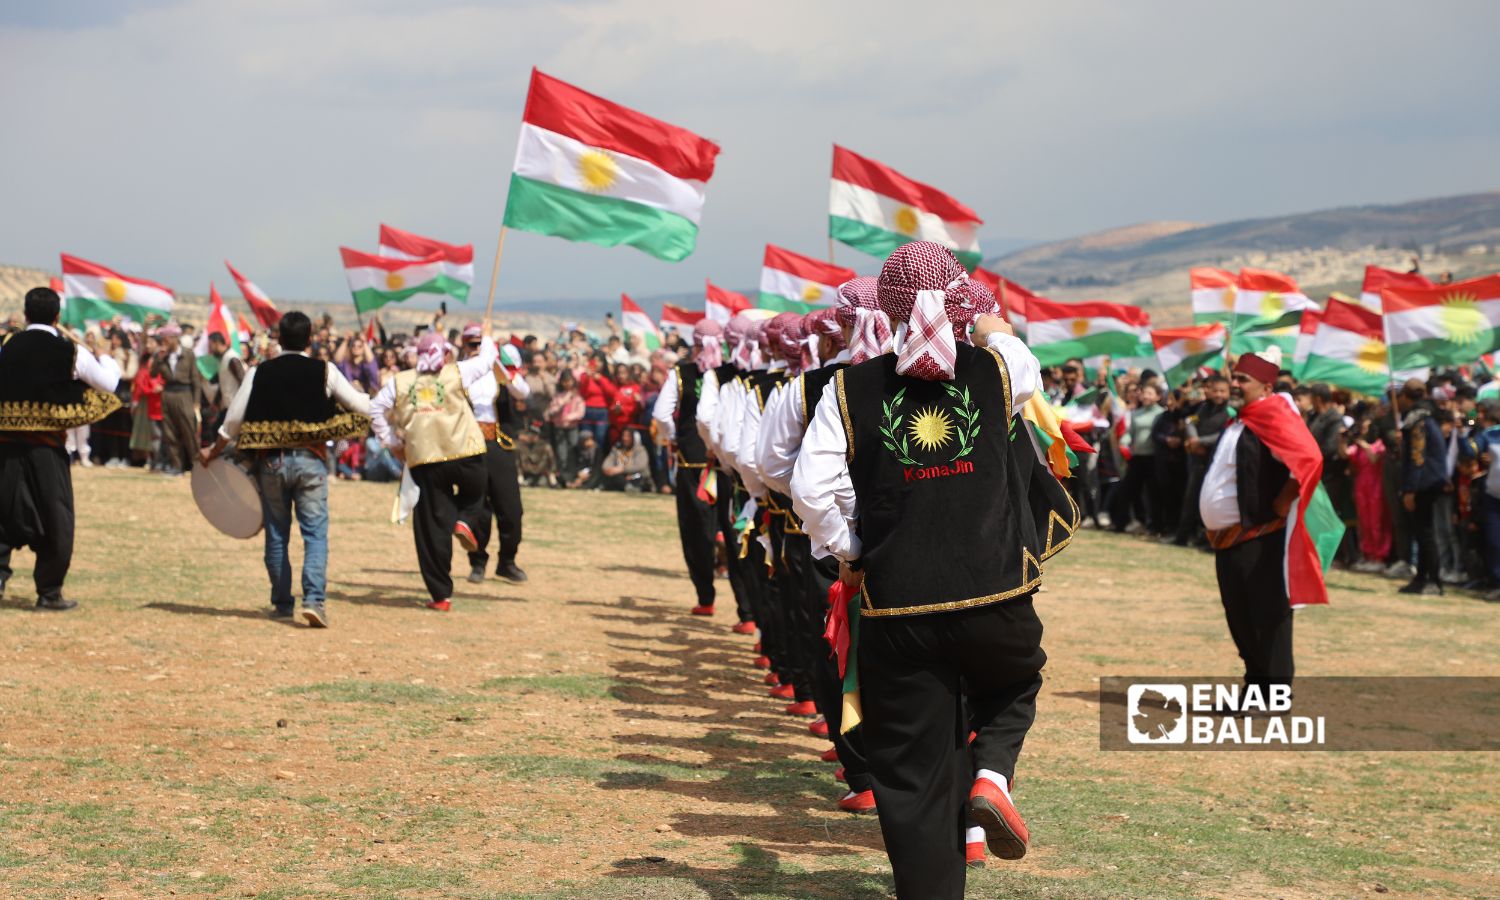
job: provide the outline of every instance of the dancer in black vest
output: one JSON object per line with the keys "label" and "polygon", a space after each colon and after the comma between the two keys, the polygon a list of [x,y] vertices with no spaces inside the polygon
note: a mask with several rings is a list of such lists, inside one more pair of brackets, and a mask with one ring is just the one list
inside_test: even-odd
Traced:
{"label": "dancer in black vest", "polygon": [[[708,445],[696,426],[698,406],[702,395],[705,375],[722,365],[722,325],[705,318],[695,324],[693,332],[694,352],[692,359],[678,362],[665,381],[652,412],[657,441],[671,448],[676,464],[674,488],[678,528],[685,563],[696,594],[696,603],[689,612],[694,615],[711,616],[715,609],[715,574],[719,528],[717,492],[721,489],[709,455]],[[700,498],[700,490],[707,493],[711,487],[714,496]],[[730,487],[727,483],[721,487],[727,496]]]}
{"label": "dancer in black vest", "polygon": [[28,328],[10,337],[0,349],[0,596],[11,576],[12,548],[30,546],[35,553],[34,575],[38,609],[60,611],[77,607],[76,601],[65,599],[61,592],[72,558],[75,519],[70,467],[64,444],[64,430],[101,421],[121,406],[115,394],[120,372],[112,359],[101,360],[59,331],[60,297],[51,288],[35,288],[27,292],[23,306]]}
{"label": "dancer in black vest", "polygon": [[[486,500],[475,522],[460,520],[475,546],[468,554],[471,569],[468,579],[471,583],[483,583],[488,560],[487,546],[493,517],[499,542],[496,575],[514,584],[526,583],[527,575],[515,562],[522,539],[523,508],[516,457],[516,440],[523,426],[515,401],[523,401],[530,395],[530,384],[519,375],[520,361],[513,346],[507,343],[500,348],[500,359],[488,374],[480,378],[467,388],[470,405],[485,440]],[[463,359],[471,358],[478,353],[484,336],[480,325],[468,325],[463,332]],[[460,530],[460,543],[467,539]]]}
{"label": "dancer in black vest", "polygon": [[[998,307],[989,291],[970,279],[950,251],[930,242],[911,242],[888,257],[879,280],[879,302],[894,323],[910,323],[897,337],[896,352],[841,371],[824,391],[803,442],[791,483],[795,507],[817,551],[841,559],[841,581],[862,593],[857,652],[865,743],[883,832],[900,898],[962,898],[965,876],[964,834],[968,815],[986,829],[991,851],[1003,859],[1023,856],[1029,835],[1008,795],[1017,757],[1034,717],[1042,665],[1041,624],[1032,605],[1045,558],[1061,549],[1076,523],[1076,509],[1057,480],[1040,464],[1030,428],[1009,426],[1040,383],[1038,361],[994,313]],[[1063,529],[1038,526],[1061,516]],[[978,733],[970,751],[966,739],[971,727]],[[965,331],[975,324],[972,347]]]}
{"label": "dancer in black vest", "polygon": [[200,452],[205,464],[220,455],[232,440],[241,459],[253,460],[252,473],[260,492],[264,526],[264,559],[271,586],[271,618],[291,619],[295,604],[289,555],[291,523],[295,515],[304,546],[301,577],[303,617],[310,627],[325,628],[329,622],[325,604],[329,528],[327,442],[360,439],[369,431],[370,397],[355,388],[332,362],[315,360],[307,355],[312,333],[311,319],[299,311],[289,311],[278,322],[279,355],[248,371],[226,413],[215,443]]}

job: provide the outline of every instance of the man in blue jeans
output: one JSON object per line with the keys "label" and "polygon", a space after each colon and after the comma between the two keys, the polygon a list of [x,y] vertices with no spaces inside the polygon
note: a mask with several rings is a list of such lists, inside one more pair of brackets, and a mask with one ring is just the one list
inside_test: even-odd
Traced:
{"label": "man in blue jeans", "polygon": [[327,443],[333,441],[361,438],[369,428],[369,397],[353,387],[332,363],[313,360],[307,354],[312,325],[307,315],[293,311],[282,317],[279,324],[280,355],[249,371],[227,413],[215,444],[201,452],[205,464],[218,456],[232,439],[241,457],[253,459],[252,473],[261,495],[265,535],[265,561],[271,585],[272,619],[291,619],[295,611],[288,550],[294,513],[305,545],[302,572],[303,616],[310,627],[323,628],[329,624],[325,606],[328,535],[327,490]]}

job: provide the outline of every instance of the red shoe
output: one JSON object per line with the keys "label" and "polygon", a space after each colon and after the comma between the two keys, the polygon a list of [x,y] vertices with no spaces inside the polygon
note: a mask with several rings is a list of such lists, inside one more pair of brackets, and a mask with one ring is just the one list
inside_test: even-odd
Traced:
{"label": "red shoe", "polygon": [[770,661],[768,657],[764,656],[757,656],[753,663],[754,667],[762,669],[770,669]]}
{"label": "red shoe", "polygon": [[476,552],[479,548],[478,544],[472,531],[466,523],[460,521],[455,524],[453,532],[461,547],[467,552],[471,553]]}
{"label": "red shoe", "polygon": [[788,705],[785,710],[790,715],[809,717],[816,715],[816,706],[812,701],[808,700],[794,702]]}
{"label": "red shoe", "polygon": [[985,867],[985,843],[982,841],[970,842],[965,844],[965,859],[967,867],[980,868]]}
{"label": "red shoe", "polygon": [[438,601],[431,601],[426,604],[426,608],[437,611],[446,612],[451,610],[451,604],[449,600],[440,600]]}
{"label": "red shoe", "polygon": [[779,685],[780,682],[779,677],[775,672],[768,672],[764,679],[763,678],[765,684],[773,687]]}
{"label": "red shoe", "polygon": [[769,691],[769,695],[774,698],[791,700],[795,698],[795,693],[794,686],[789,684],[781,684],[773,688]]}
{"label": "red shoe", "polygon": [[757,640],[752,649],[752,653],[760,654],[763,652],[762,643],[760,640]]}
{"label": "red shoe", "polygon": [[985,829],[987,844],[990,852],[1001,859],[1016,860],[1024,857],[1029,845],[1029,832],[1014,805],[998,785],[986,778],[979,778],[974,781],[969,797],[968,814],[973,823]]}
{"label": "red shoe", "polygon": [[845,768],[841,766],[835,771],[834,776],[836,780],[847,784],[846,772]]}
{"label": "red shoe", "polygon": [[820,755],[820,760],[824,762],[838,762],[837,747],[830,747]]}
{"label": "red shoe", "polygon": [[857,793],[851,791],[845,797],[838,801],[838,806],[842,811],[857,813],[873,812],[876,808],[875,798],[872,790],[867,790]]}
{"label": "red shoe", "polygon": [[815,736],[825,738],[829,738],[829,728],[826,720],[820,717],[809,724],[809,731]]}
{"label": "red shoe", "polygon": [[[755,633],[756,629],[756,625],[754,621],[737,622],[731,629],[733,633],[738,634],[747,635]],[[757,644],[756,650],[759,651],[759,645]]]}
{"label": "red shoe", "polygon": [[696,605],[690,609],[690,615],[701,616],[712,616],[715,609],[713,605]]}

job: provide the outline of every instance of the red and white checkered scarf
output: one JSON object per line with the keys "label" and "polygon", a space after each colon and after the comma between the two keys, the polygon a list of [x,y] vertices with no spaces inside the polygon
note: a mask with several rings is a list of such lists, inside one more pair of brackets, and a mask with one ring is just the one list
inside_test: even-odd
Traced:
{"label": "red and white checkered scarf", "polygon": [[768,342],[768,349],[773,349],[777,357],[785,361],[790,375],[796,375],[802,371],[806,362],[804,357],[806,334],[801,313],[785,312],[777,315],[769,321],[766,327],[766,335]]}
{"label": "red and white checkered scarf", "polygon": [[852,329],[849,344],[851,363],[857,364],[892,351],[893,340],[890,320],[880,308],[878,300],[878,280],[869,276],[859,276],[841,285],[838,290],[835,314],[840,325]]}
{"label": "red and white checkered scarf", "polygon": [[693,338],[694,347],[693,360],[702,373],[716,368],[723,363],[722,340],[726,330],[717,322],[705,317],[694,325]]}
{"label": "red and white checkered scarf", "polygon": [[952,380],[956,363],[956,344],[960,341],[968,342],[967,326],[980,315],[994,312],[997,306],[994,296],[983,285],[971,280],[962,266],[948,249],[932,242],[914,241],[901,246],[886,259],[878,280],[878,298],[880,306],[894,323],[906,325],[905,332],[897,328],[897,373],[931,381]]}

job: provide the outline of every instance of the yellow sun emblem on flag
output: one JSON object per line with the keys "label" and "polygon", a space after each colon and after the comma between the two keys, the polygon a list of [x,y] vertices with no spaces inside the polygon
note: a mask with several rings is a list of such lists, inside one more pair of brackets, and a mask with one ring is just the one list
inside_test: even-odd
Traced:
{"label": "yellow sun emblem on flag", "polygon": [[1361,369],[1374,375],[1385,371],[1387,367],[1387,346],[1379,340],[1370,339],[1361,345],[1356,353],[1354,362]]}
{"label": "yellow sun emblem on flag", "polygon": [[601,149],[591,149],[580,156],[578,163],[578,173],[584,189],[596,193],[605,192],[616,184],[619,176],[619,166],[609,153]]}
{"label": "yellow sun emblem on flag", "polygon": [[120,279],[112,277],[106,277],[103,281],[103,285],[105,296],[109,301],[116,303],[123,302],[126,296],[127,290],[125,285]]}
{"label": "yellow sun emblem on flag", "polygon": [[1089,328],[1089,320],[1082,318],[1071,320],[1070,326],[1070,330],[1075,337],[1083,337],[1087,335]]}
{"label": "yellow sun emblem on flag", "polygon": [[1201,354],[1207,350],[1208,346],[1207,342],[1200,338],[1188,338],[1184,343],[1184,350],[1186,354],[1191,355]]}
{"label": "yellow sun emblem on flag", "polygon": [[912,235],[916,233],[919,223],[919,219],[915,210],[910,207],[902,206],[897,209],[894,215],[894,224],[897,231],[903,234]]}
{"label": "yellow sun emblem on flag", "polygon": [[398,272],[393,271],[388,273],[385,278],[385,283],[388,290],[393,291],[401,290],[404,286],[405,282],[404,277]]}
{"label": "yellow sun emblem on flag", "polygon": [[1233,285],[1229,285],[1224,287],[1221,293],[1221,302],[1224,309],[1232,311],[1234,308],[1237,295],[1237,288]]}
{"label": "yellow sun emblem on flag", "polygon": [[1489,329],[1489,324],[1484,314],[1477,305],[1477,297],[1471,294],[1451,294],[1444,297],[1438,311],[1439,320],[1449,340],[1464,346],[1477,343],[1482,332]]}
{"label": "yellow sun emblem on flag", "polygon": [[1284,311],[1285,303],[1282,293],[1272,291],[1263,295],[1260,305],[1260,316],[1267,319],[1278,318]]}
{"label": "yellow sun emblem on flag", "polygon": [[920,448],[926,451],[932,451],[948,443],[953,434],[953,425],[946,412],[933,407],[917,412],[909,427],[910,435]]}
{"label": "yellow sun emblem on flag", "polygon": [[807,302],[815,302],[821,300],[823,293],[823,289],[820,285],[810,282],[806,282],[803,287],[801,294],[802,299]]}

